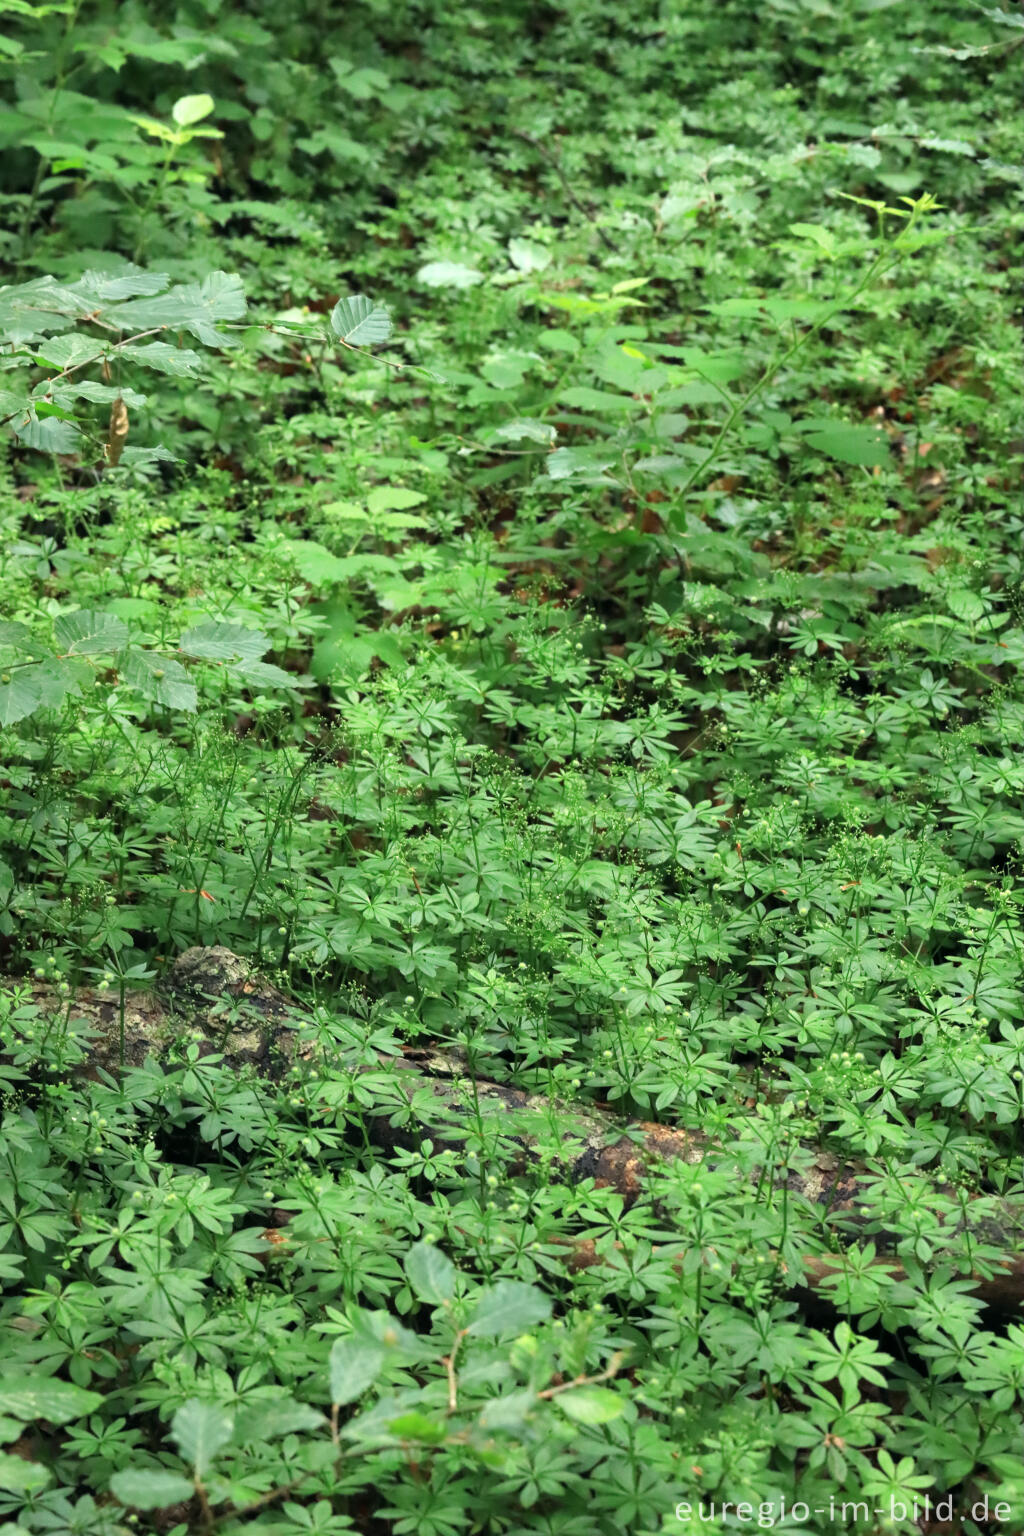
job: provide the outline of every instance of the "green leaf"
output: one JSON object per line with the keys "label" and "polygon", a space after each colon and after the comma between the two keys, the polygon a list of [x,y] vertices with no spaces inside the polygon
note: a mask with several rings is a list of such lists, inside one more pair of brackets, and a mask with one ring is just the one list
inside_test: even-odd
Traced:
{"label": "green leaf", "polygon": [[380,344],[390,338],[393,328],[387,309],[362,295],[340,298],[330,315],[330,325],[335,335],[348,346],[365,347]]}
{"label": "green leaf", "polygon": [[412,1289],[420,1300],[435,1305],[450,1301],[455,1293],[457,1273],[453,1262],[434,1245],[419,1241],[407,1254],[404,1265],[406,1276]]}
{"label": "green leaf", "polygon": [[343,560],[313,540],[292,540],[286,542],[284,547],[294,563],[299,575],[313,586],[321,586],[342,580],[346,574],[347,568]]}
{"label": "green leaf", "polygon": [[73,409],[75,400],[82,398],[98,403],[111,403],[120,397],[126,408],[141,408],[147,403],[147,397],[127,388],[103,384],[98,381],[77,377],[69,381],[52,386],[52,399],[66,409]]}
{"label": "green leaf", "polygon": [[413,1440],[429,1444],[440,1444],[445,1438],[447,1430],[444,1420],[434,1420],[422,1413],[414,1410],[399,1416],[389,1422],[388,1429],[398,1438],[404,1440]]}
{"label": "green leaf", "polygon": [[164,374],[177,377],[192,377],[198,373],[202,365],[202,360],[199,354],[190,349],[176,347],[166,342],[158,341],[142,345],[123,345],[118,348],[118,356],[135,362]]}
{"label": "green leaf", "polygon": [[32,715],[36,710],[42,707],[42,690],[37,680],[27,677],[23,673],[9,674],[12,681],[8,684],[0,684],[0,727],[6,727]]}
{"label": "green leaf", "polygon": [[985,616],[987,605],[980,595],[969,589],[959,588],[947,592],[945,596],[946,605],[954,616],[968,623],[976,622]]}
{"label": "green leaf", "polygon": [[513,264],[520,272],[527,273],[542,270],[548,266],[551,260],[551,253],[543,246],[535,242],[524,239],[513,238],[508,245],[509,256]]}
{"label": "green leaf", "polygon": [[104,304],[160,293],[171,281],[170,274],[159,272],[150,272],[131,263],[126,263],[111,273],[94,270],[87,271],[74,284],[74,290],[87,296],[91,309],[97,300]]}
{"label": "green leaf", "polygon": [[808,446],[841,462],[861,466],[875,466],[885,464],[889,459],[889,446],[886,436],[877,427],[826,420],[807,420],[794,424],[794,430],[802,434]]}
{"label": "green leaf", "polygon": [[270,639],[266,634],[240,625],[218,621],[210,621],[190,628],[181,637],[178,648],[188,655],[207,660],[230,661],[258,661],[270,647]]}
{"label": "green leaf", "polygon": [[374,1384],[382,1372],[385,1361],[385,1351],[382,1346],[349,1337],[336,1340],[331,1350],[329,1360],[329,1379],[332,1404],[344,1405],[353,1402]]}
{"label": "green leaf", "polygon": [[120,461],[120,467],[161,462],[179,463],[179,457],[159,444],[151,447],[124,448]]}
{"label": "green leaf", "polygon": [[253,688],[271,688],[284,687],[294,689],[309,686],[308,682],[272,664],[259,661],[238,662],[233,670],[236,677]]}
{"label": "green leaf", "polygon": [[79,429],[71,422],[64,420],[59,415],[38,416],[36,406],[29,406],[10,423],[13,434],[25,447],[56,454],[71,454],[76,452],[81,436]]}
{"label": "green leaf", "polygon": [[0,1452],[0,1490],[17,1495],[25,1495],[35,1493],[46,1487],[52,1478],[48,1468],[38,1463],[29,1461],[18,1455]]}
{"label": "green leaf", "polygon": [[788,226],[790,232],[799,238],[810,241],[819,247],[829,259],[834,259],[835,253],[835,237],[832,231],[823,226],[805,223],[795,223]]}
{"label": "green leaf", "polygon": [[447,261],[440,261],[427,264],[420,268],[416,275],[419,281],[429,287],[448,287],[463,289],[471,287],[484,281],[484,274],[479,271],[464,264]]}
{"label": "green leaf", "polygon": [[88,609],[58,616],[54,625],[54,641],[59,650],[66,655],[86,655],[111,654],[124,645],[129,633],[127,626],[118,618],[106,611]]}
{"label": "green leaf", "polygon": [[220,1405],[204,1403],[196,1399],[189,1399],[174,1414],[171,1425],[171,1435],[176,1442],[183,1458],[193,1466],[198,1477],[205,1476],[218,1452],[226,1446],[232,1438],[234,1423],[232,1414]]}
{"label": "green leaf", "polygon": [[22,1377],[0,1377],[0,1414],[8,1415],[23,1424],[39,1420],[61,1425],[94,1412],[104,1402],[101,1394],[52,1378],[28,1382]]}
{"label": "green leaf", "polygon": [[195,1486],[190,1480],[173,1472],[157,1468],[135,1469],[128,1468],[115,1474],[110,1481],[110,1490],[121,1504],[143,1510],[164,1509],[195,1496]]}
{"label": "green leaf", "polygon": [[181,96],[174,104],[171,112],[172,118],[176,125],[183,128],[193,125],[211,114],[214,109],[214,99],[207,94]]}
{"label": "green leaf", "polygon": [[0,621],[0,646],[5,646],[20,650],[31,650],[31,632],[27,625],[19,621]]}
{"label": "green leaf", "polygon": [[36,351],[36,361],[40,366],[62,370],[73,366],[78,367],[100,358],[106,353],[109,344],[103,340],[73,332],[48,338],[38,344]]}
{"label": "green leaf", "polygon": [[525,1422],[535,1416],[539,1405],[536,1393],[526,1388],[488,1400],[479,1417],[480,1427],[486,1430],[501,1429],[517,1429]]}
{"label": "green leaf", "polygon": [[301,1403],[290,1397],[285,1397],[264,1402],[256,1399],[238,1409],[233,1438],[235,1445],[265,1444],[297,1431],[315,1431],[322,1434],[325,1424],[323,1411],[308,1403]]}
{"label": "green leaf", "polygon": [[526,439],[548,446],[553,444],[557,435],[556,429],[551,425],[535,418],[520,418],[494,429],[493,437],[515,441]]}
{"label": "green leaf", "polygon": [[629,395],[600,390],[587,386],[572,386],[561,392],[559,399],[567,404],[591,412],[623,412],[636,411],[642,408],[642,402]]}
{"label": "green leaf", "polygon": [[387,511],[404,509],[421,504],[428,498],[422,493],[402,487],[377,486],[368,493],[366,501],[368,510],[374,516]]}
{"label": "green leaf", "polygon": [[509,1333],[519,1334],[550,1317],[552,1308],[551,1299],[536,1287],[523,1282],[504,1280],[482,1290],[467,1330],[471,1335],[492,1337]]}
{"label": "green leaf", "polygon": [[189,331],[207,346],[216,347],[234,344],[234,338],[223,334],[215,328],[221,322],[239,320],[245,316],[246,306],[241,277],[215,270],[199,284],[178,285],[158,297],[135,300],[109,311],[105,318],[123,331],[140,331],[155,327]]}
{"label": "green leaf", "polygon": [[686,365],[710,383],[717,386],[724,386],[738,378],[747,371],[749,364],[740,354],[732,353],[709,354],[699,349],[683,348],[683,354]]}
{"label": "green leaf", "polygon": [[621,1416],[625,1409],[626,1401],[623,1395],[603,1386],[582,1386],[571,1391],[558,1394],[553,1400],[565,1415],[576,1422],[591,1425],[607,1423]]}
{"label": "green leaf", "polygon": [[147,699],[170,708],[193,712],[197,709],[197,691],[184,669],[179,663],[156,652],[132,647],[120,652],[117,665],[123,682]]}
{"label": "green leaf", "polygon": [[613,483],[612,478],[603,473],[617,461],[606,450],[564,447],[556,449],[547,456],[545,463],[547,476],[554,480],[576,478],[588,483]]}
{"label": "green leaf", "polygon": [[58,708],[69,693],[79,693],[92,682],[94,674],[88,663],[70,658],[50,657],[24,670],[20,675],[22,681],[38,689],[40,708]]}

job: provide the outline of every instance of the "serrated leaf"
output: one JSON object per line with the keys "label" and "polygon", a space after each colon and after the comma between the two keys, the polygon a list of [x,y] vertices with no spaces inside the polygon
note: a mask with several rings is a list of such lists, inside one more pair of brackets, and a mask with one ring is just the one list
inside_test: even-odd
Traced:
{"label": "serrated leaf", "polygon": [[270,647],[270,638],[261,631],[226,622],[210,621],[190,628],[180,638],[179,649],[188,655],[209,660],[232,661],[259,660]]}
{"label": "serrated leaf", "polygon": [[170,274],[159,272],[149,272],[128,262],[111,274],[91,269],[77,279],[74,289],[85,295],[93,302],[110,303],[160,293],[171,281]]}
{"label": "serrated leaf", "polygon": [[209,94],[187,95],[176,100],[172,107],[171,114],[173,120],[179,128],[187,128],[209,116],[214,110],[214,99]]}
{"label": "serrated leaf", "polygon": [[611,479],[602,473],[615,463],[615,459],[600,450],[564,447],[555,450],[547,456],[545,463],[548,477],[557,480],[587,476],[589,482]]}
{"label": "serrated leaf", "polygon": [[110,1481],[110,1490],[122,1505],[142,1510],[165,1509],[174,1504],[189,1500],[195,1493],[194,1484],[184,1476],[158,1468],[134,1469],[129,1468],[115,1474]]}
{"label": "serrated leaf", "polygon": [[84,655],[111,654],[125,644],[129,632],[127,626],[118,618],[106,611],[88,609],[58,616],[54,625],[54,638],[57,648],[66,655]]}
{"label": "serrated leaf", "polygon": [[296,689],[309,686],[308,682],[273,664],[260,661],[251,661],[237,664],[233,669],[233,674],[237,679],[253,688],[274,688],[281,687]]}
{"label": "serrated leaf", "polygon": [[402,487],[377,486],[370,490],[366,498],[368,511],[374,515],[393,510],[406,509],[423,503],[427,498],[423,493]]}
{"label": "serrated leaf", "polygon": [[22,1377],[0,1377],[0,1414],[8,1415],[23,1425],[40,1419],[56,1425],[61,1425],[94,1412],[104,1402],[101,1394],[52,1378],[46,1378],[29,1382]]}
{"label": "serrated leaf", "polygon": [[93,674],[88,663],[71,658],[50,657],[25,669],[22,675],[24,681],[39,692],[39,708],[58,708],[69,693],[80,693],[82,688],[91,682]]}
{"label": "serrated leaf", "polygon": [[457,1273],[453,1262],[433,1244],[419,1242],[411,1248],[405,1259],[405,1273],[410,1286],[419,1299],[433,1305],[441,1305],[454,1297]]}
{"label": "serrated leaf", "polygon": [[89,314],[95,306],[77,293],[72,286],[59,283],[54,277],[46,276],[24,284],[10,286],[0,289],[0,331],[6,344],[17,344],[42,337],[52,332],[71,330],[75,319]]}
{"label": "serrated leaf", "polygon": [[81,439],[81,432],[72,422],[66,421],[55,415],[40,418],[35,409],[31,407],[21,413],[10,423],[14,436],[26,447],[54,454],[71,454],[76,451]]}
{"label": "serrated leaf", "polygon": [[199,1478],[205,1475],[219,1451],[231,1441],[234,1424],[233,1415],[222,1406],[204,1403],[196,1399],[188,1399],[174,1415],[171,1424],[171,1434],[185,1460],[192,1466]]}
{"label": "serrated leaf", "polygon": [[242,319],[247,311],[241,277],[215,270],[199,284],[178,285],[157,297],[134,300],[108,312],[105,318],[122,330],[143,330],[154,327],[189,331],[207,346],[216,347],[234,344],[234,338],[223,334],[215,328],[222,322]]}
{"label": "serrated leaf", "polygon": [[76,378],[53,387],[53,399],[62,406],[73,410],[75,400],[82,398],[98,403],[110,404],[119,399],[123,401],[125,408],[140,408],[146,405],[147,397],[129,389],[124,389],[87,379]]}
{"label": "serrated leaf", "polygon": [[171,376],[182,377],[191,377],[198,373],[202,365],[202,360],[199,354],[190,349],[176,347],[166,342],[154,342],[143,345],[123,345],[118,350],[119,356]]}
{"label": "serrated leaf", "polygon": [[447,261],[440,261],[427,264],[420,268],[416,275],[419,281],[429,287],[449,287],[459,289],[469,288],[484,281],[484,274],[464,264]]}
{"label": "serrated leaf", "polygon": [[799,432],[810,447],[841,462],[859,466],[879,466],[889,461],[889,442],[877,427],[824,420],[807,420],[794,424],[795,430]]}
{"label": "serrated leaf", "polygon": [[376,1382],[384,1367],[386,1356],[382,1346],[349,1337],[336,1340],[331,1350],[329,1360],[329,1383],[331,1404],[345,1405],[355,1401]]}
{"label": "serrated leaf", "polygon": [[38,709],[42,707],[42,693],[38,684],[20,674],[10,674],[12,681],[8,684],[0,684],[0,727],[6,727],[30,716]]}
{"label": "serrated leaf", "polygon": [[108,344],[101,339],[86,336],[75,332],[48,338],[39,343],[36,350],[36,360],[41,367],[51,367],[61,370],[73,366],[78,367],[100,358],[105,354]]}
{"label": "serrated leaf", "polygon": [[550,1317],[552,1308],[551,1300],[538,1288],[524,1282],[504,1280],[486,1288],[481,1293],[466,1331],[476,1336],[494,1337],[509,1333],[521,1333]]}
{"label": "serrated leaf", "polygon": [[143,465],[156,462],[166,462],[175,463],[179,462],[179,457],[161,445],[157,445],[150,447],[142,447],[126,448],[122,453],[120,463],[122,467],[129,466]]}
{"label": "serrated leaf", "polygon": [[119,653],[117,664],[122,681],[149,700],[169,708],[193,712],[197,709],[197,691],[184,669],[179,663],[156,652],[136,647],[131,647]]}
{"label": "serrated leaf", "polygon": [[495,429],[492,435],[497,438],[515,441],[526,439],[547,446],[553,444],[557,436],[557,431],[555,427],[538,419],[530,418],[520,418]]}
{"label": "serrated leaf", "polygon": [[376,345],[388,340],[392,333],[393,326],[387,308],[361,295],[340,298],[330,315],[330,325],[335,335],[347,345],[361,347]]}
{"label": "serrated leaf", "polygon": [[625,1409],[625,1397],[603,1386],[582,1386],[571,1391],[558,1394],[554,1399],[555,1403],[567,1417],[579,1423],[590,1425],[607,1423],[621,1416]]}

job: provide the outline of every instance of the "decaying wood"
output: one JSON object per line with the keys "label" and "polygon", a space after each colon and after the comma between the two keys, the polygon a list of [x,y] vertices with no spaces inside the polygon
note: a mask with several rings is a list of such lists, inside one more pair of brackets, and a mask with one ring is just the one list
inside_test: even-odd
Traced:
{"label": "decaying wood", "polygon": [[[410,1051],[406,1056],[369,1061],[356,1070],[382,1073],[380,1102],[362,1107],[371,1139],[384,1150],[430,1140],[437,1146],[459,1145],[470,1127],[486,1124],[522,1170],[537,1158],[537,1145],[557,1139],[559,1175],[570,1183],[590,1178],[635,1199],[653,1168],[681,1161],[695,1166],[727,1157],[727,1150],[702,1134],[649,1122],[620,1123],[605,1114],[560,1108],[546,1098],[495,1082],[471,1080],[458,1060],[442,1052]],[[185,951],[168,971],[156,994],[133,990],[122,1000],[115,991],[80,990],[69,1005],[46,983],[22,982],[41,1007],[67,1013],[71,1027],[88,1039],[88,1055],[80,1071],[114,1073],[154,1056],[166,1061],[185,1041],[196,1044],[201,1054],[219,1053],[230,1068],[278,1081],[297,1068],[314,1086],[318,1076],[330,1081],[330,1064],[318,1062],[304,1029],[301,1009],[227,948],[195,948]],[[966,1226],[981,1241],[1002,1251],[1002,1267],[994,1276],[974,1275],[972,1290],[987,1303],[1005,1310],[1018,1308],[1024,1300],[1024,1205],[975,1197],[967,1202]],[[824,1149],[801,1147],[774,1183],[822,1209],[822,1215],[856,1227],[867,1174]],[[792,1284],[815,1289],[841,1266],[841,1257],[808,1256]],[[581,1269],[601,1260],[592,1243],[574,1246],[567,1267]],[[903,1274],[899,1263],[880,1250],[879,1260],[897,1280]],[[874,1234],[875,1245],[884,1251],[884,1237]]]}

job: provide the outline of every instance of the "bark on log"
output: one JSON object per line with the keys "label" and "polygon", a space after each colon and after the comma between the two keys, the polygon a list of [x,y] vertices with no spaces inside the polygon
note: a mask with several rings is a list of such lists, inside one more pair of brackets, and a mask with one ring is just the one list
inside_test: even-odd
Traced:
{"label": "bark on log", "polygon": [[[298,1066],[314,1081],[320,1069],[302,1039],[302,1010],[238,956],[221,946],[186,950],[171,967],[155,993],[132,991],[122,1000],[117,992],[83,988],[68,1005],[47,982],[21,982],[41,1008],[67,1014],[72,1027],[89,1036],[88,1054],[80,1070],[90,1075],[140,1065],[150,1055],[165,1060],[184,1038],[197,1044],[201,1054],[220,1053],[229,1067],[278,1081]],[[547,1099],[501,1083],[468,1079],[458,1060],[442,1052],[412,1051],[399,1058],[381,1058],[356,1070],[370,1072],[386,1067],[390,1098],[364,1109],[372,1141],[386,1151],[430,1138],[436,1146],[458,1145],[467,1125],[484,1117],[505,1129],[520,1169],[534,1161],[536,1139],[556,1124],[563,1144],[558,1171],[568,1183],[589,1178],[634,1200],[652,1167],[677,1159],[694,1165],[728,1156],[727,1149],[699,1133],[649,1122],[619,1123],[604,1113],[558,1108]],[[975,1197],[968,1202],[967,1226],[982,1242],[1000,1247],[1003,1267],[994,1275],[973,1275],[973,1290],[987,1305],[1014,1311],[1024,1302],[1024,1203]],[[782,1182],[790,1192],[821,1208],[823,1217],[841,1215],[855,1223],[864,1194],[865,1171],[820,1147],[804,1147]],[[792,1287],[813,1289],[842,1267],[840,1256],[807,1255]],[[569,1249],[566,1267],[580,1269],[601,1261],[593,1243],[580,1242]],[[898,1262],[881,1251],[877,1261],[898,1280],[904,1273]],[[411,1131],[402,1113],[414,1099],[422,1121]],[[884,1235],[873,1235],[876,1246],[884,1250]]]}

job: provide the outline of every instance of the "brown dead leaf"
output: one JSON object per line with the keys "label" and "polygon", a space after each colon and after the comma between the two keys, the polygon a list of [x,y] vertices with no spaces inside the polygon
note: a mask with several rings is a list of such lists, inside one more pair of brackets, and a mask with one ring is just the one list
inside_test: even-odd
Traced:
{"label": "brown dead leaf", "polygon": [[111,408],[107,441],[105,447],[105,454],[107,465],[114,466],[118,464],[129,432],[129,417],[127,408],[122,397],[118,396],[112,403]]}

